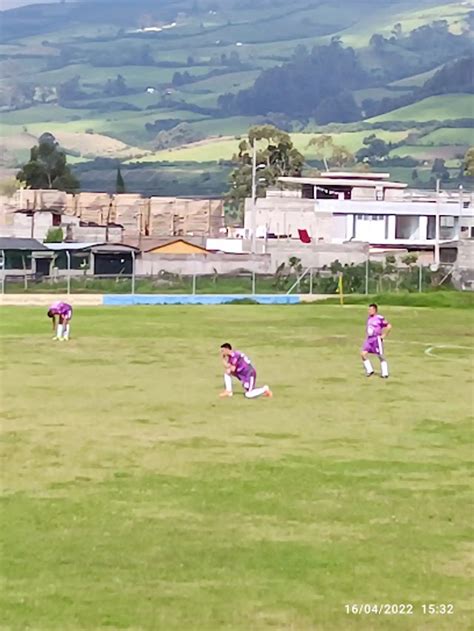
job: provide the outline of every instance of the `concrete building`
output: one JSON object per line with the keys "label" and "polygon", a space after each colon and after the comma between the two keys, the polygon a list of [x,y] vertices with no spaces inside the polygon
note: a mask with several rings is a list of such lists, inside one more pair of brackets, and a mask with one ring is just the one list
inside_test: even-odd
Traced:
{"label": "concrete building", "polygon": [[390,181],[388,173],[365,173],[327,172],[318,177],[279,177],[282,190],[268,190],[266,198],[258,198],[254,206],[250,198],[245,201],[245,236],[251,238],[254,211],[257,239],[299,239],[305,232],[310,241],[337,244],[356,241],[365,242],[373,246],[418,249],[434,248],[436,236],[436,222],[438,217],[440,242],[450,241],[463,236],[474,237],[474,198],[472,193],[454,192],[439,192],[408,190],[406,184]]}

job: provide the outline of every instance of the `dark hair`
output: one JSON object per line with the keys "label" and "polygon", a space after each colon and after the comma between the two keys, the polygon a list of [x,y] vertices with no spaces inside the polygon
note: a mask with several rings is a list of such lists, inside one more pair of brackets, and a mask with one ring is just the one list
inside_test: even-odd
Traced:
{"label": "dark hair", "polygon": [[371,307],[373,307],[377,312],[378,310],[378,305],[376,303],[372,303],[368,306]]}
{"label": "dark hair", "polygon": [[229,350],[232,350],[232,348],[231,344],[226,342],[227,343],[223,343],[220,348],[225,348]]}
{"label": "dark hair", "polygon": [[47,313],[47,315],[49,318],[53,318],[54,317],[54,313],[50,308]]}

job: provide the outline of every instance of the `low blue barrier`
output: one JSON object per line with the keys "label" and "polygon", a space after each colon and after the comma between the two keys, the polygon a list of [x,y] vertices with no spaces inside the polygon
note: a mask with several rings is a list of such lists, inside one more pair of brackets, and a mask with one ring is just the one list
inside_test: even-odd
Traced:
{"label": "low blue barrier", "polygon": [[270,294],[262,295],[222,294],[204,294],[200,295],[178,294],[159,294],[143,295],[139,294],[131,295],[110,294],[103,296],[103,305],[108,306],[152,305],[196,305],[194,304],[209,305],[228,304],[237,301],[251,300],[261,304],[272,304],[276,305],[289,304],[300,304],[300,299],[298,295],[274,295]]}

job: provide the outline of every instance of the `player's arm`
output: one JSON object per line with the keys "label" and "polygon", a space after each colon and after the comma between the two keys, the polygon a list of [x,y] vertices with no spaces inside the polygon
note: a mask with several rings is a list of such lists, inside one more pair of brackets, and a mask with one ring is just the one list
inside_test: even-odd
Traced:
{"label": "player's arm", "polygon": [[52,325],[52,329],[54,333],[56,330],[56,315],[53,315],[52,319],[51,317]]}
{"label": "player's arm", "polygon": [[392,329],[392,325],[389,322],[385,322],[385,327],[384,325],[383,331],[381,337],[384,340]]}

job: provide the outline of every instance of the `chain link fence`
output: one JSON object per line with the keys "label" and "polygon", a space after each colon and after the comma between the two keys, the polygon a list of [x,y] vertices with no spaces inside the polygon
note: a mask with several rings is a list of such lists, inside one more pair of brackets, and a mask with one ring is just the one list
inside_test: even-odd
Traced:
{"label": "chain link fence", "polygon": [[368,261],[364,264],[343,266],[337,260],[329,266],[303,269],[299,262],[291,266],[283,265],[273,274],[258,274],[248,271],[241,271],[229,274],[195,275],[179,275],[162,271],[153,276],[139,276],[122,274],[113,276],[71,275],[58,274],[52,277],[23,273],[3,274],[0,280],[2,293],[10,294],[27,293],[78,294],[90,293],[111,294],[236,294],[246,295],[267,294],[336,294],[341,286],[344,294],[369,294],[399,292],[423,292],[439,286],[450,287],[451,268],[444,267],[434,272],[430,267],[415,264],[398,267],[392,264]]}

